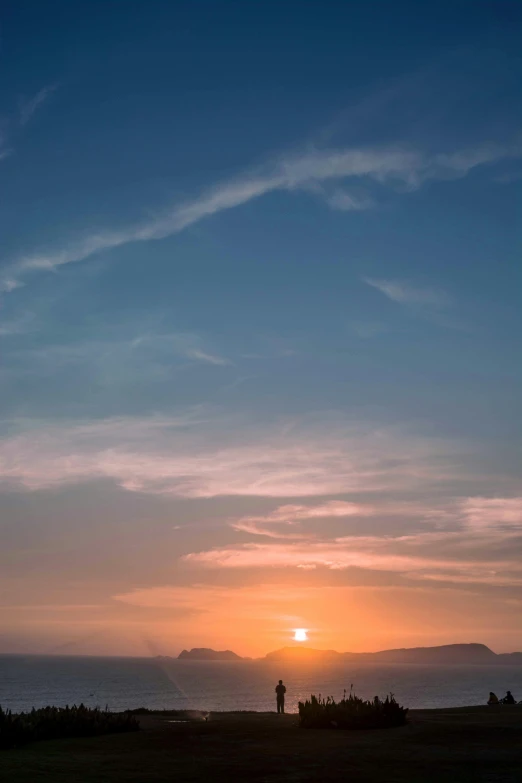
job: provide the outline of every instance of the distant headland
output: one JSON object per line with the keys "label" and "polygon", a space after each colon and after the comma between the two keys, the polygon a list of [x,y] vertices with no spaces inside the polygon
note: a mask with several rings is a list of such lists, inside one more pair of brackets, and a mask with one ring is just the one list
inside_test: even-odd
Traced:
{"label": "distant headland", "polygon": [[[404,648],[385,650],[377,652],[367,653],[338,652],[334,650],[320,650],[302,646],[285,647],[267,654],[264,658],[255,659],[278,662],[339,662],[344,661],[358,663],[370,662],[379,663],[427,664],[466,664],[470,665],[485,664],[501,664],[522,665],[522,652],[497,654],[484,644],[474,643],[466,643],[427,647]],[[176,657],[180,660],[221,661],[238,661],[251,659],[242,657],[230,650],[218,651],[208,648],[194,648],[190,650],[184,650]]]}
{"label": "distant headland", "polygon": [[182,660],[186,659],[188,660],[225,661],[242,660],[242,657],[230,650],[218,651],[208,648],[193,648],[189,651],[184,649],[178,656],[178,659]]}

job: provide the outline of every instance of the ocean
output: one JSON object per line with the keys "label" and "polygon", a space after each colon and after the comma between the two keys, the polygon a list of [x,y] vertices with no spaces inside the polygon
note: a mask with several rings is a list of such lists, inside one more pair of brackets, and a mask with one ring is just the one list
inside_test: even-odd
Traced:
{"label": "ocean", "polygon": [[275,709],[275,685],[281,677],[287,686],[286,711],[297,712],[297,703],[314,693],[341,699],[345,688],[349,691],[352,683],[357,695],[367,699],[393,692],[400,703],[411,708],[436,708],[485,704],[490,690],[502,697],[509,688],[517,700],[522,700],[522,666],[499,665],[495,666],[372,664],[292,664],[261,661],[214,662],[179,661],[168,659],[0,655],[0,706],[16,711],[51,705],[60,706],[83,703],[88,706],[98,706],[116,711],[140,707],[155,709],[188,709],[214,711],[241,710],[269,711]]}

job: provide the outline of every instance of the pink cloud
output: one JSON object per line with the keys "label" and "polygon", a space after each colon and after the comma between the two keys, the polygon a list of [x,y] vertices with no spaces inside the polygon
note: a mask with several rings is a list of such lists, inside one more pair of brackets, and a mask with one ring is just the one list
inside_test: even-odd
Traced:
{"label": "pink cloud", "polygon": [[294,530],[290,533],[283,533],[279,531],[275,531],[258,523],[244,519],[230,524],[232,528],[238,531],[254,535],[277,539],[289,539],[294,540],[302,538],[306,539],[310,538],[309,534],[300,534]]}
{"label": "pink cloud", "polygon": [[232,528],[239,531],[257,535],[280,539],[290,539],[309,538],[309,534],[301,534],[293,530],[289,533],[284,533],[272,530],[269,526],[294,525],[301,520],[335,517],[368,516],[374,514],[373,506],[337,500],[332,500],[316,506],[310,506],[294,504],[287,504],[279,507],[269,514],[262,516],[252,516],[244,517],[231,523]]}
{"label": "pink cloud", "polygon": [[522,526],[522,497],[500,498],[471,497],[464,500],[461,504],[462,513],[465,523],[471,527],[478,528],[486,528],[498,526]]}
{"label": "pink cloud", "polygon": [[292,504],[287,504],[279,507],[270,514],[265,516],[249,517],[249,521],[278,523],[281,522],[292,522],[298,520],[329,517],[369,516],[374,514],[374,507],[369,505],[338,500],[332,500],[318,505],[312,506]]}
{"label": "pink cloud", "polygon": [[[455,515],[444,509],[416,503],[389,501],[380,501],[376,503],[360,503],[338,500],[334,500],[315,505],[286,504],[265,515],[247,516],[231,522],[229,526],[238,531],[272,538],[287,539],[309,538],[311,533],[303,534],[296,531],[295,527],[289,532],[282,533],[280,529],[281,525],[294,526],[301,521],[331,518],[344,518],[355,517],[362,518],[391,516],[414,517],[435,522],[455,520]],[[280,528],[274,531],[273,527]]]}
{"label": "pink cloud", "polygon": [[[475,541],[463,532],[446,532],[438,531],[397,537],[385,536],[349,536],[322,541],[311,538],[303,542],[252,543],[218,548],[183,556],[186,562],[204,567],[233,569],[280,568],[308,568],[323,567],[334,570],[352,568],[394,572],[434,580],[461,581],[516,585],[521,582],[519,561],[510,555],[490,554],[496,537],[481,536]],[[512,535],[513,546],[519,544],[519,536]]]}
{"label": "pink cloud", "polygon": [[[239,420],[197,416],[197,411],[189,411],[177,417],[122,418],[60,425],[37,422],[14,422],[15,432],[0,439],[0,479],[29,491],[99,479],[111,479],[126,490],[184,497],[210,497],[232,495],[277,497],[302,497],[364,491],[373,492],[424,487],[454,475],[453,446],[435,439],[426,439],[394,429],[384,430],[369,424],[352,424],[344,420],[306,421],[299,428],[271,424],[257,428]],[[348,515],[351,507],[336,500],[326,510],[329,515]],[[304,507],[293,507],[293,513],[299,518],[323,514],[322,508],[312,513]],[[439,468],[444,455],[445,469]]]}

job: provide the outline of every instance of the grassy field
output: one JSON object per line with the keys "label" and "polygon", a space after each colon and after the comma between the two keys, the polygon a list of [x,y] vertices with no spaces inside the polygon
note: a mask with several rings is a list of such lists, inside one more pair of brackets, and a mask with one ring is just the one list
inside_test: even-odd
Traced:
{"label": "grassy field", "polygon": [[24,748],[0,752],[0,780],[10,783],[36,783],[41,780],[56,783],[141,783],[208,781],[251,781],[256,783],[282,781],[342,781],[434,783],[478,783],[482,782],[515,783],[522,781],[522,707],[472,707],[456,709],[411,711],[408,726],[378,731],[299,730],[296,715],[212,713],[207,722],[194,713],[187,722],[174,722],[175,716],[156,714],[140,717],[142,731],[137,733],[35,743]]}

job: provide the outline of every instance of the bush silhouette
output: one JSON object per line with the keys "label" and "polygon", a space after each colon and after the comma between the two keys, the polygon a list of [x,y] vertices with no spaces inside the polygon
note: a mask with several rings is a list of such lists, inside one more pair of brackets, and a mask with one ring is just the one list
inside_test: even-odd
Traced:
{"label": "bush silhouette", "polygon": [[372,729],[387,728],[404,725],[408,709],[400,706],[396,701],[392,693],[383,700],[376,696],[373,701],[364,701],[351,692],[347,698],[345,690],[343,699],[337,703],[331,696],[326,699],[311,694],[310,700],[299,703],[300,726],[304,728]]}
{"label": "bush silhouette", "polygon": [[70,737],[90,736],[139,730],[139,723],[136,717],[128,713],[113,713],[96,708],[92,709],[82,705],[62,708],[54,707],[47,707],[40,709],[33,709],[27,713],[14,714],[10,711],[4,711],[0,706],[0,749],[4,749],[16,747],[32,741]]}

